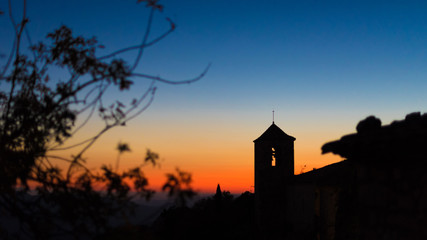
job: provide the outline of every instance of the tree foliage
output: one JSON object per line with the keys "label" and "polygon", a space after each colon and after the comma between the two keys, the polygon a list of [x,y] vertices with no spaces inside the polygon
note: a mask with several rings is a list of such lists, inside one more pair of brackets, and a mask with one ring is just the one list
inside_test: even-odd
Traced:
{"label": "tree foliage", "polygon": [[194,203],[193,207],[177,207],[175,206],[165,210],[146,232],[155,236],[154,239],[201,239],[200,235],[204,239],[259,239],[255,235],[255,209],[254,194],[246,192],[235,198],[227,191],[219,192],[213,196],[201,199]]}
{"label": "tree foliage", "polygon": [[[97,50],[106,48],[93,37],[88,38],[74,35],[71,29],[63,25],[47,35],[44,41],[33,44],[28,29],[29,19],[26,15],[26,0],[24,5],[22,17],[18,22],[12,15],[13,7],[9,0],[9,17],[14,29],[13,46],[8,57],[3,58],[0,67],[0,210],[8,216],[19,221],[20,231],[32,238],[50,238],[62,233],[70,236],[91,235],[104,231],[108,225],[110,216],[123,215],[132,204],[131,199],[137,195],[149,199],[155,191],[148,188],[148,180],[141,169],[142,165],[121,173],[108,166],[103,166],[97,171],[91,171],[85,167],[84,153],[104,134],[112,128],[124,125],[147,109],[153,100],[158,82],[170,84],[182,84],[197,81],[206,73],[207,69],[196,78],[180,81],[173,81],[159,77],[135,72],[145,48],[157,43],[175,30],[175,24],[167,17],[171,27],[161,35],[148,40],[154,14],[164,8],[155,0],[139,0],[138,3],[145,3],[150,10],[145,31],[139,44],[121,49],[104,56],[97,55]],[[140,96],[136,96],[128,105],[118,100],[107,104],[105,97],[107,90],[128,91],[136,79],[143,79],[151,83]],[[68,144],[70,138],[83,129],[89,120],[98,114],[103,123],[103,128],[93,136],[76,144]],[[186,191],[192,192],[188,179],[179,172],[177,177],[170,173],[164,188],[170,192],[179,191],[181,184],[186,185]],[[149,150],[143,162],[155,165],[159,155]],[[118,56],[130,52],[136,52],[136,60],[131,64]],[[58,153],[65,150],[74,150],[74,155],[65,158]],[[118,144],[119,155],[131,148],[126,144]],[[0,229],[1,238],[14,238],[3,229]],[[68,168],[58,168],[58,162],[66,163]],[[58,70],[63,73],[60,78],[51,73]],[[30,45],[30,49],[23,49],[22,45],[24,41]],[[137,194],[130,194],[133,188]],[[184,197],[192,197],[189,193]]]}

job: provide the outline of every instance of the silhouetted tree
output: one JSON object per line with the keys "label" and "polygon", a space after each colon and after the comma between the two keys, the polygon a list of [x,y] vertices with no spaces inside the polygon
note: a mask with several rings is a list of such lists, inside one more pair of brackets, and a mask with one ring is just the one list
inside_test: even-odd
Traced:
{"label": "silhouetted tree", "polygon": [[163,185],[162,190],[168,192],[168,197],[174,197],[176,201],[176,205],[180,207],[185,207],[187,204],[187,199],[191,199],[196,194],[191,187],[192,177],[190,173],[182,171],[178,168],[176,169],[177,175],[171,173],[167,174],[167,182]]}
{"label": "silhouetted tree", "polygon": [[[171,27],[161,35],[149,40],[151,26],[154,14],[164,8],[155,0],[137,0],[146,4],[150,11],[145,32],[140,43],[134,46],[127,47],[103,56],[97,55],[97,49],[104,48],[95,37],[89,38],[74,35],[68,27],[62,26],[47,35],[46,41],[33,44],[27,30],[29,20],[26,14],[26,1],[24,0],[22,19],[18,21],[12,16],[13,6],[9,0],[9,16],[14,29],[13,47],[0,70],[0,83],[2,87],[0,91],[0,210],[2,214],[19,223],[19,233],[29,238],[45,239],[62,235],[66,235],[76,238],[83,236],[92,236],[105,231],[109,224],[109,216],[125,216],[132,205],[131,199],[136,196],[148,198],[155,192],[148,188],[148,180],[142,172],[141,165],[121,173],[103,165],[99,171],[91,171],[85,167],[84,153],[106,132],[118,126],[123,126],[150,106],[155,94],[157,82],[172,84],[191,83],[200,79],[206,73],[207,69],[195,78],[182,81],[174,81],[141,73],[135,72],[143,53],[144,49],[158,42],[175,30],[175,24],[167,17]],[[135,97],[128,105],[118,100],[112,102],[105,99],[106,91],[115,88],[119,91],[126,91],[131,87],[135,78],[147,79],[151,83],[140,96]],[[178,171],[179,177],[168,176],[168,181],[164,188],[173,196],[178,192],[178,199],[182,202],[193,194],[190,185],[192,175]],[[67,145],[69,139],[83,128],[96,112],[105,126],[95,135],[76,144]],[[155,165],[159,155],[148,150],[143,162]],[[117,56],[133,51],[137,54],[136,60],[130,64]],[[0,238],[17,238],[7,231],[8,225],[1,224],[0,229]],[[71,149],[76,151],[71,157],[61,156],[58,152]],[[60,79],[53,76],[50,71],[57,69],[63,70]],[[127,144],[122,144],[117,147],[120,154],[130,149]],[[58,160],[69,165],[66,169],[58,168]],[[26,40],[31,48],[23,50],[22,44]],[[78,116],[86,116],[77,126]],[[132,187],[137,194],[129,194]],[[180,188],[182,182],[186,185],[185,189]]]}
{"label": "silhouetted tree", "polygon": [[[254,239],[254,231],[255,227],[254,214],[254,194],[246,192],[234,199],[228,190],[221,193],[217,193],[211,197],[202,199],[196,202],[193,207],[172,207],[164,211],[158,219],[153,224],[150,230],[150,234],[154,235],[156,239],[169,239],[173,238],[178,239]],[[217,208],[219,204],[222,208]],[[220,198],[218,194],[222,195]]]}

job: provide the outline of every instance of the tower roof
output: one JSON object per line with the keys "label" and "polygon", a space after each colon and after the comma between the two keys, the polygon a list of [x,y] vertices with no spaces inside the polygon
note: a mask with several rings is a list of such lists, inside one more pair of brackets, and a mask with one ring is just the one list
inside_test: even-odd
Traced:
{"label": "tower roof", "polygon": [[275,126],[274,121],[271,126],[259,137],[255,140],[254,141],[254,142],[263,141],[273,141],[282,140],[295,141],[295,138],[287,134],[276,125]]}

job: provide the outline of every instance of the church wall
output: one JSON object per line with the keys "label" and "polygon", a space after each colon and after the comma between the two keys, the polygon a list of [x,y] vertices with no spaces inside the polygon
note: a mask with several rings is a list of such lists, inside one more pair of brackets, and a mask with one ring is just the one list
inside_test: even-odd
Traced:
{"label": "church wall", "polygon": [[285,216],[284,229],[286,229],[286,233],[287,239],[305,239],[309,238],[314,235],[315,229],[315,201],[316,197],[315,194],[316,190],[315,185],[311,184],[288,184],[286,187],[286,192],[285,199],[283,203],[285,207]]}
{"label": "church wall", "polygon": [[338,202],[339,188],[336,186],[321,185],[316,187],[316,217],[315,224],[316,230],[321,240],[333,240],[335,237],[335,228],[336,214],[338,206]]}
{"label": "church wall", "polygon": [[371,169],[367,176],[370,179],[360,179],[359,194],[360,204],[365,211],[363,211],[362,219],[366,219],[366,221],[361,222],[362,226],[366,233],[372,234],[383,235],[386,233],[391,236],[400,238],[406,236],[407,239],[427,239],[427,211],[427,201],[426,197],[427,189],[427,179],[423,169],[416,169],[409,167],[396,166],[391,168],[386,172],[382,170]]}
{"label": "church wall", "polygon": [[360,121],[356,128],[357,133],[344,136],[339,140],[327,143],[322,148],[323,153],[331,152],[346,158],[355,165],[356,172],[354,178],[343,184],[339,195],[335,229],[335,239],[365,239],[369,240],[386,239],[427,239],[427,117],[427,113],[416,112],[406,115],[405,120],[395,121],[388,125],[382,126],[381,121],[373,116],[369,116],[364,120]]}
{"label": "church wall", "polygon": [[285,210],[284,211],[285,217],[284,226],[286,239],[313,239],[332,240],[335,236],[335,224],[337,209],[337,204],[339,192],[339,188],[336,186],[311,184],[305,183],[294,183],[286,185],[286,193],[284,201]]}
{"label": "church wall", "polygon": [[390,165],[382,167],[362,164],[358,166],[358,173],[356,182],[352,183],[347,191],[348,197],[344,200],[339,202],[339,213],[337,214],[336,239],[370,239],[374,240],[379,239],[427,239],[427,176],[424,168],[416,168],[406,165]]}

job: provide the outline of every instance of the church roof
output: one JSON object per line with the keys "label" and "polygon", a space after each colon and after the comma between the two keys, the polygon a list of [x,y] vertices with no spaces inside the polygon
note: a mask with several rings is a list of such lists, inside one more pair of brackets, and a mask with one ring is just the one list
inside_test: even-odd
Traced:
{"label": "church roof", "polygon": [[343,161],[331,164],[318,169],[314,169],[311,171],[294,176],[291,183],[297,183],[301,184],[314,183],[328,185],[338,185],[350,180],[354,177],[355,166],[352,162],[347,160],[343,160]]}
{"label": "church roof", "polygon": [[295,141],[295,138],[287,134],[276,125],[275,126],[274,121],[271,126],[259,137],[255,140],[254,141],[254,142],[263,141],[288,140]]}

